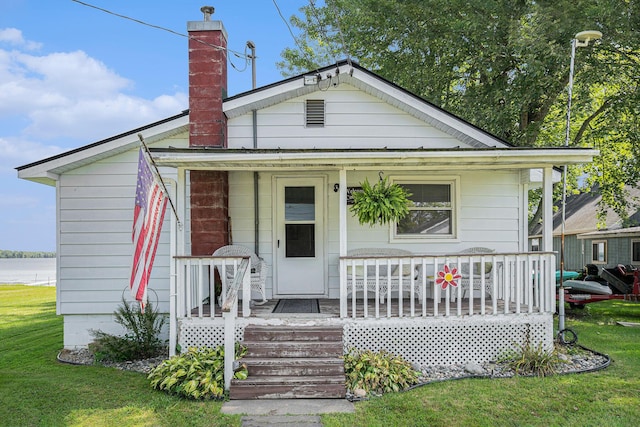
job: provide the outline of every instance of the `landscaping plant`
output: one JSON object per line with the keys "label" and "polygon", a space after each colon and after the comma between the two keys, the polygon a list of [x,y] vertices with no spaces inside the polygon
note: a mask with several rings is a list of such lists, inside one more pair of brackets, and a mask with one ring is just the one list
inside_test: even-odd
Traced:
{"label": "landscaping plant", "polygon": [[105,360],[120,361],[140,360],[161,355],[165,349],[166,345],[159,337],[165,321],[165,315],[161,314],[149,303],[143,312],[135,303],[130,304],[122,298],[122,303],[114,314],[116,322],[125,328],[126,332],[124,336],[117,336],[98,330],[92,330],[91,334],[96,339],[88,346],[97,361]]}
{"label": "landscaping plant", "polygon": [[559,357],[557,349],[548,350],[544,348],[541,341],[536,347],[528,339],[522,344],[516,344],[516,348],[507,352],[499,359],[499,363],[505,363],[519,375],[535,375],[540,377],[544,377],[555,373],[557,365],[565,362]]}
{"label": "landscaping plant", "polygon": [[347,380],[346,387],[352,391],[359,389],[379,394],[404,390],[418,382],[419,373],[412,368],[411,364],[402,358],[384,350],[378,351],[352,349],[344,358],[345,372]]}
{"label": "landscaping plant", "polygon": [[[148,376],[152,388],[165,391],[172,394],[191,399],[221,399],[224,395],[224,346],[219,346],[215,349],[206,347],[194,348],[189,348],[187,352],[173,357],[165,361],[154,369]],[[245,365],[240,365],[233,374],[235,379],[247,379],[248,372]],[[246,354],[247,348],[236,342],[235,351],[235,358],[239,359]]]}
{"label": "landscaping plant", "polygon": [[360,224],[368,224],[371,226],[378,224],[383,225],[387,223],[399,220],[406,216],[409,212],[408,208],[412,202],[408,199],[411,195],[401,185],[389,183],[387,176],[372,186],[367,179],[361,184],[362,191],[354,191],[352,195],[354,202],[350,209],[357,217]]}

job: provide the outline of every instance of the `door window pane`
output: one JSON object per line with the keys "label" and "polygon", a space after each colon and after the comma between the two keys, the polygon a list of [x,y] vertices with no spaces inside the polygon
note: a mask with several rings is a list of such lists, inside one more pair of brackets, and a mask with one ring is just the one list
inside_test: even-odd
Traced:
{"label": "door window pane", "polygon": [[315,257],[315,224],[286,224],[285,228],[286,250],[286,257],[290,258],[309,257]]}
{"label": "door window pane", "polygon": [[312,185],[311,187],[285,187],[285,221],[315,221],[315,189]]}

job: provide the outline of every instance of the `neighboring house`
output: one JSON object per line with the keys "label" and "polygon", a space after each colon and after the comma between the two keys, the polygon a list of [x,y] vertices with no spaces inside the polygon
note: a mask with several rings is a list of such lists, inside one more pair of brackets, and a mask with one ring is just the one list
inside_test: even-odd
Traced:
{"label": "neighboring house", "polygon": [[[633,212],[625,223],[612,209],[608,209],[605,224],[599,227],[597,215],[601,198],[598,188],[594,187],[591,191],[567,197],[565,212],[565,271],[580,271],[588,264],[593,264],[601,268],[623,264],[627,265],[640,263],[640,235],[639,231],[640,219],[640,211]],[[554,238],[553,249],[559,254],[561,245],[562,223],[561,206],[558,202],[553,222],[554,226],[553,233]],[[530,238],[530,249],[538,251],[538,244],[541,240],[541,225],[532,230]],[[640,188],[627,187],[628,197],[635,201],[640,200]],[[556,269],[561,268],[559,255],[556,259]]]}
{"label": "neighboring house", "polygon": [[[64,317],[64,348],[85,347],[91,340],[89,330],[120,331],[112,319],[123,295],[130,299],[128,287],[132,251],[131,232],[140,133],[145,139],[174,200],[181,224],[168,209],[151,279],[150,301],[171,315],[169,335],[172,353],[176,346],[216,345],[242,338],[246,325],[339,325],[343,330],[344,348],[388,349],[418,363],[445,364],[488,361],[524,338],[551,346],[555,308],[554,255],[551,243],[552,181],[559,179],[553,166],[590,162],[597,150],[516,148],[354,63],[342,62],[230,97],[226,97],[226,51],[210,45],[226,47],[226,33],[220,21],[189,22],[190,110],[145,127],[18,168],[18,177],[55,186],[57,205],[57,312]],[[223,314],[207,302],[215,291],[210,281],[210,265],[244,266],[246,258],[211,258],[213,251],[231,242],[248,247],[264,258],[269,269],[265,287],[269,303],[286,298],[319,298],[330,311],[295,317],[273,313],[249,305],[247,273],[242,273],[226,295],[234,302],[238,284],[242,303],[240,313],[232,303]],[[360,225],[348,210],[347,193],[366,179],[375,183],[381,174],[412,189],[414,203],[409,221],[421,222],[417,227]],[[528,189],[537,186],[543,187],[545,216],[542,252],[527,254]],[[443,288],[434,281],[447,265],[463,274],[454,287]],[[459,252],[478,247],[485,248],[463,255]]]}

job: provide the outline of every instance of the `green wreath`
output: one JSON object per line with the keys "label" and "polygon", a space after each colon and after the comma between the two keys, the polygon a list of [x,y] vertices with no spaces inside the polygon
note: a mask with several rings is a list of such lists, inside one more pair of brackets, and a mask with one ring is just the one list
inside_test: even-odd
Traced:
{"label": "green wreath", "polygon": [[377,183],[372,186],[367,179],[361,184],[362,190],[354,191],[352,196],[354,202],[350,209],[358,219],[360,224],[368,224],[371,226],[378,224],[382,225],[399,220],[406,216],[409,212],[409,207],[413,203],[408,199],[411,195],[406,189],[397,184],[389,183],[388,178],[380,179]]}

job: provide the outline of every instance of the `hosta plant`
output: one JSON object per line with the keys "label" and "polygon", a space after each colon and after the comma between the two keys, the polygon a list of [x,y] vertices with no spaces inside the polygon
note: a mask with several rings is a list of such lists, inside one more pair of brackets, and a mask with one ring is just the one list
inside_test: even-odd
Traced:
{"label": "hosta plant", "polygon": [[352,195],[354,202],[350,209],[358,219],[360,224],[369,224],[371,227],[377,224],[382,225],[399,220],[406,216],[409,212],[409,207],[412,202],[408,199],[411,195],[402,186],[388,181],[388,176],[380,180],[375,184],[371,185],[366,178],[361,184],[362,189],[359,191],[354,191]]}
{"label": "hosta plant", "polygon": [[344,358],[345,372],[347,380],[347,388],[351,390],[362,389],[369,393],[380,394],[404,390],[417,383],[420,373],[414,370],[409,362],[400,357],[384,350],[378,351],[352,349]]}
{"label": "hosta plant", "polygon": [[[154,369],[147,377],[151,382],[151,387],[166,392],[191,399],[221,399],[224,395],[224,347],[220,346],[215,349],[206,347],[194,348],[189,348],[187,352],[173,357],[165,361]],[[241,364],[234,373],[234,379],[246,379],[248,374],[246,366]],[[235,358],[239,359],[246,354],[246,347],[236,343],[235,350]]]}

